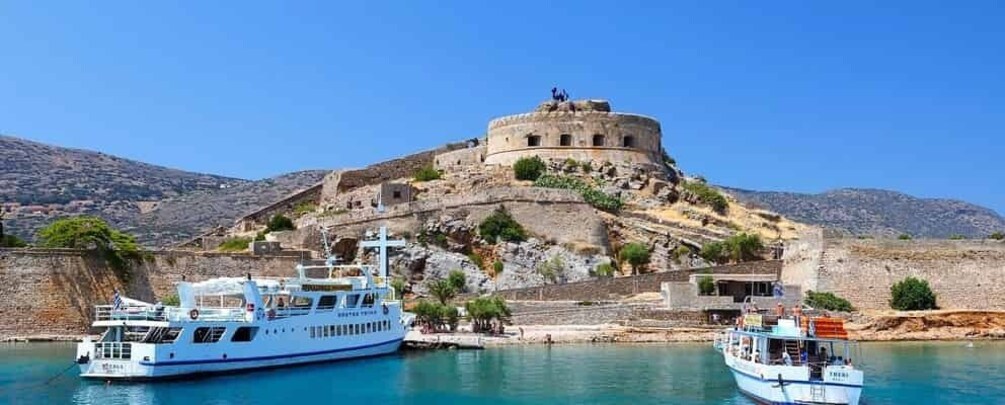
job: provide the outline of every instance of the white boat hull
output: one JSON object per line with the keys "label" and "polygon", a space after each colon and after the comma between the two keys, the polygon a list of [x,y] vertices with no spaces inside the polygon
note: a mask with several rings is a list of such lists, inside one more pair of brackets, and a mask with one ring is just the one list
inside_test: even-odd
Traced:
{"label": "white boat hull", "polygon": [[96,360],[80,365],[81,376],[88,378],[113,379],[152,379],[239,371],[359,358],[379,356],[397,352],[402,342],[402,338],[395,338],[387,341],[357,346],[325,350],[263,356],[248,355],[239,357],[166,361]]}
{"label": "white boat hull", "polygon": [[799,381],[784,381],[781,385],[777,380],[762,379],[758,376],[749,375],[737,370],[731,370],[738,388],[745,394],[760,402],[771,404],[841,404],[858,405],[862,387],[856,387],[841,385],[836,385],[819,382]]}

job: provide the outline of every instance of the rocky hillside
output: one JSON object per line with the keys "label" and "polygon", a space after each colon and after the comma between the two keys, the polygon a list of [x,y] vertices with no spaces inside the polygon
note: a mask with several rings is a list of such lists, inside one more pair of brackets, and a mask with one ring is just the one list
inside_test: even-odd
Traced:
{"label": "rocky hillside", "polygon": [[160,246],[188,237],[218,224],[229,223],[246,212],[269,203],[284,195],[316,183],[327,171],[311,171],[292,173],[265,180],[254,181],[190,172],[153,165],[91,151],[53,146],[13,137],[0,135],[0,204],[5,214],[6,231],[30,240],[38,228],[59,217],[84,214],[97,215],[135,234],[147,245]]}
{"label": "rocky hillside", "polygon": [[969,238],[983,238],[994,232],[1005,231],[1005,218],[990,209],[961,201],[946,199],[925,199],[887,190],[849,188],[829,191],[818,194],[808,194],[784,192],[767,192],[736,189],[726,190],[741,201],[777,212],[796,221],[818,225],[855,235],[896,236],[905,233],[917,237],[944,238],[954,235],[962,235]]}

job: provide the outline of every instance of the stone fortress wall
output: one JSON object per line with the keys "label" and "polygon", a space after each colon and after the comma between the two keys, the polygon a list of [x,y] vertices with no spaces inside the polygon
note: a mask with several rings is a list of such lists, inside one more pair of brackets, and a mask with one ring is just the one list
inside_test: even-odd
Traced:
{"label": "stone fortress wall", "polygon": [[584,161],[604,161],[659,165],[662,153],[660,123],[654,119],[640,115],[612,112],[606,101],[586,101],[566,102],[561,104],[545,103],[534,112],[502,117],[491,121],[488,126],[487,145],[485,164],[511,165],[522,157],[537,156],[544,158],[565,159],[569,158]]}
{"label": "stone fortress wall", "polygon": [[847,299],[858,309],[889,309],[890,291],[891,286],[909,276],[927,280],[937,297],[937,305],[944,309],[1005,310],[1005,295],[1000,294],[1005,288],[1005,243],[992,240],[904,240],[843,238],[815,229],[788,244],[783,257],[785,264],[782,276],[783,283],[800,285],[804,292],[808,290],[830,292]]}
{"label": "stone fortress wall", "polygon": [[185,277],[187,281],[201,281],[215,277],[244,277],[248,272],[257,277],[290,277],[295,275],[295,265],[306,259],[311,259],[309,255],[258,256],[220,253],[181,251],[156,251],[147,259],[128,270],[126,282],[103,261],[81,250],[65,249],[0,249],[0,298],[0,320],[0,340],[18,336],[58,335],[62,336],[87,334],[94,315],[93,304],[110,304],[116,288],[125,296],[149,302],[155,302],[175,293],[174,283]]}

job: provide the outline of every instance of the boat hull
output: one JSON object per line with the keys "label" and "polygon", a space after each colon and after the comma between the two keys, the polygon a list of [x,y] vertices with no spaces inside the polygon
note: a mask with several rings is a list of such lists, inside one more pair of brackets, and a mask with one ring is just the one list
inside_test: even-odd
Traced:
{"label": "boat hull", "polygon": [[766,379],[756,375],[752,375],[736,369],[731,370],[738,388],[743,393],[762,403],[773,404],[827,404],[858,405],[861,392],[861,386],[813,381],[783,380],[780,384],[777,379]]}
{"label": "boat hull", "polygon": [[245,371],[272,368],[386,355],[396,352],[402,343],[403,338],[396,338],[391,340],[370,344],[324,350],[262,356],[247,356],[228,358],[150,362],[150,361],[112,360],[92,360],[85,364],[80,364],[81,377],[97,379],[140,380],[166,379],[210,374]]}

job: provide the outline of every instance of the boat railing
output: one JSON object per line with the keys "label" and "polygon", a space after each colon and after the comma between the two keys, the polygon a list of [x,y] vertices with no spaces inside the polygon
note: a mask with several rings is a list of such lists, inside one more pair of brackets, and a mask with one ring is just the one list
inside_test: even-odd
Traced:
{"label": "boat railing", "polygon": [[131,359],[131,349],[132,343],[124,342],[100,342],[95,344],[96,349],[95,354],[96,359],[113,359],[126,360]]}
{"label": "boat railing", "polygon": [[164,308],[158,309],[151,306],[121,306],[117,309],[112,305],[95,305],[95,315],[94,319],[97,321],[120,320],[139,320],[162,321],[166,320]]}

